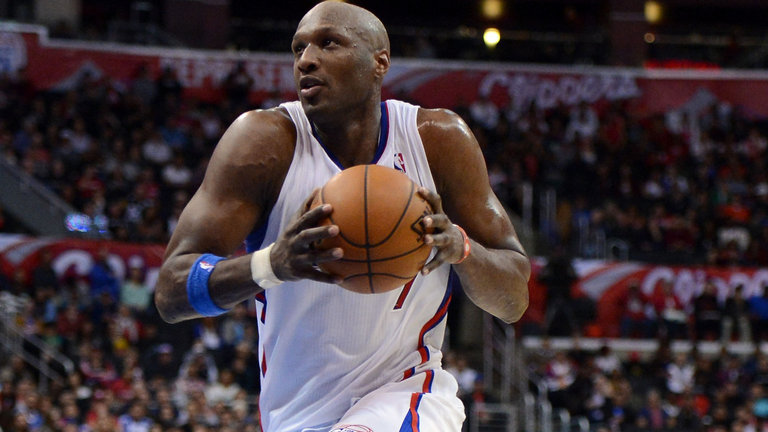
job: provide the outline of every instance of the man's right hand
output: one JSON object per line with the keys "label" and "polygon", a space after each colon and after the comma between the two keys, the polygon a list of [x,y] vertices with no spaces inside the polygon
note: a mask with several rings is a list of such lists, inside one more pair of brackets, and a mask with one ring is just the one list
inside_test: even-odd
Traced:
{"label": "man's right hand", "polygon": [[285,230],[274,243],[270,256],[273,272],[278,279],[285,281],[309,279],[327,283],[340,283],[340,277],[327,273],[318,268],[317,264],[322,262],[338,260],[343,256],[343,250],[337,247],[326,250],[319,250],[314,248],[314,244],[326,238],[330,238],[339,234],[339,229],[337,225],[318,225],[333,212],[331,204],[324,204],[311,208],[312,201],[317,194],[317,190],[308,197]]}

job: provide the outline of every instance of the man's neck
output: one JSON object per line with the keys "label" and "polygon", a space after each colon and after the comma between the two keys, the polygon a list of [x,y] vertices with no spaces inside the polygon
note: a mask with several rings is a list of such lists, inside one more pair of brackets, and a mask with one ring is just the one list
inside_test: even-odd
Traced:
{"label": "man's neck", "polygon": [[324,119],[313,123],[316,132],[325,147],[346,167],[362,164],[370,163],[378,147],[381,131],[381,113],[380,102],[376,105],[353,113],[345,113],[332,119]]}

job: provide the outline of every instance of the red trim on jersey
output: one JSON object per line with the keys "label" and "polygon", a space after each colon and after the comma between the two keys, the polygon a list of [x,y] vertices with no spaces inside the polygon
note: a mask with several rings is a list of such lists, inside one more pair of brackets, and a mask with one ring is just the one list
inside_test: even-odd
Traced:
{"label": "red trim on jersey", "polygon": [[422,393],[412,393],[410,406],[411,422],[411,427],[413,432],[419,432],[419,419],[417,410],[421,397]]}
{"label": "red trim on jersey", "polygon": [[266,374],[267,369],[267,365],[266,361],[265,352],[262,353],[262,357],[261,366],[262,376],[265,376]]}
{"label": "red trim on jersey", "polygon": [[419,335],[419,346],[418,350],[421,355],[422,364],[426,363],[429,359],[429,352],[424,341],[425,334],[439,323],[445,316],[452,297],[450,293],[437,312],[422,328]]}
{"label": "red trim on jersey", "polygon": [[[419,334],[418,341],[418,346],[417,350],[421,356],[421,361],[418,366],[425,364],[429,359],[429,351],[425,343],[424,338],[427,332],[433,328],[446,316],[448,307],[452,298],[451,290],[448,286],[446,293],[436,313],[422,328]],[[416,366],[403,372],[403,380],[408,378],[414,375],[416,370]]]}
{"label": "red trim on jersey", "polygon": [[403,375],[403,380],[407,379],[414,375],[415,369],[415,367],[405,371]]}
{"label": "red trim on jersey", "polygon": [[434,378],[434,371],[430,369],[425,372],[426,376],[425,375],[425,380],[422,389],[422,393],[427,393],[431,392],[431,388]]}
{"label": "red trim on jersey", "polygon": [[407,296],[408,295],[415,280],[415,276],[414,278],[404,285],[403,289],[395,304],[394,309],[395,310],[401,309]]}
{"label": "red trim on jersey", "polygon": [[265,321],[265,316],[267,303],[266,296],[264,291],[263,291],[255,295],[255,300],[263,304],[260,316],[260,320],[264,325]]}

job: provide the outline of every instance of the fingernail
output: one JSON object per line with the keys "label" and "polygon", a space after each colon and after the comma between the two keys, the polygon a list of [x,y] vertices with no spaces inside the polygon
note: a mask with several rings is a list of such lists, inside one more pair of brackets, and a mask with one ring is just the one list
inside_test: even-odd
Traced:
{"label": "fingernail", "polygon": [[430,217],[426,217],[425,219],[424,217],[424,222],[425,226],[428,226],[432,224],[432,219]]}
{"label": "fingernail", "polygon": [[430,272],[430,270],[425,268],[422,270],[422,274],[425,275],[429,274]]}
{"label": "fingernail", "polygon": [[427,244],[431,244],[433,240],[432,236],[428,235],[425,235],[424,239],[424,243]]}
{"label": "fingernail", "polygon": [[343,255],[343,251],[341,248],[337,248],[332,251],[332,256],[335,258],[341,258]]}
{"label": "fingernail", "polygon": [[337,235],[339,233],[339,229],[338,226],[334,225],[331,225],[328,230],[329,234],[333,235]]}

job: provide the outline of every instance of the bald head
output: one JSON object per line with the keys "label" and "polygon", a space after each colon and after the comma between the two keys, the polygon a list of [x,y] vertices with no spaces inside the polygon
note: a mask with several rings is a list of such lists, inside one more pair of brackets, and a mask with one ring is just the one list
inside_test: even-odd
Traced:
{"label": "bald head", "polygon": [[318,4],[305,14],[299,24],[298,29],[310,23],[340,26],[369,44],[374,51],[385,49],[389,51],[390,47],[388,35],[382,22],[371,12],[361,7],[339,1],[325,1]]}

